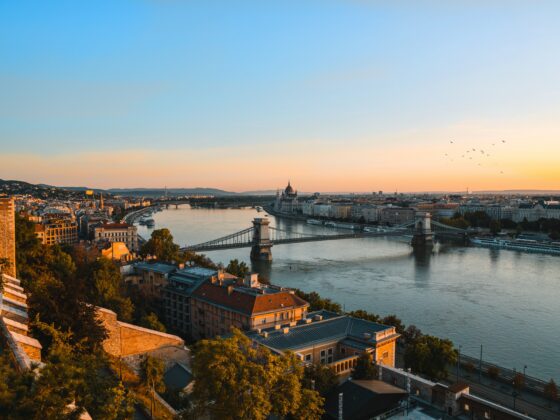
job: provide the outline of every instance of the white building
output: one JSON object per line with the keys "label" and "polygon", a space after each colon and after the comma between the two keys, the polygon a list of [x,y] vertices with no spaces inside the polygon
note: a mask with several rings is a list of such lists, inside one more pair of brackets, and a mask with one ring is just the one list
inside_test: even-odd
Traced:
{"label": "white building", "polygon": [[128,249],[132,251],[138,251],[138,242],[137,227],[124,223],[106,223],[94,228],[94,240],[97,242],[121,242],[125,243]]}

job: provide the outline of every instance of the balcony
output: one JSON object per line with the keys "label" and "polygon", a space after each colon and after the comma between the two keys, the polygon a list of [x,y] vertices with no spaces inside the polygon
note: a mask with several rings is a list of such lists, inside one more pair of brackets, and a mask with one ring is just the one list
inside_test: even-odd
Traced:
{"label": "balcony", "polygon": [[337,360],[331,363],[327,364],[327,366],[331,367],[337,375],[343,374],[349,372],[356,366],[359,355],[354,355],[341,359]]}

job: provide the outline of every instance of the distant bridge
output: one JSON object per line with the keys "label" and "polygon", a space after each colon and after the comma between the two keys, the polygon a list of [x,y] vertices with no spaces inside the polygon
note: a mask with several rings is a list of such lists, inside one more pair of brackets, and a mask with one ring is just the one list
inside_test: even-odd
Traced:
{"label": "distant bridge", "polygon": [[375,231],[354,231],[350,233],[336,234],[322,234],[318,235],[285,230],[269,226],[269,220],[265,218],[254,218],[252,227],[209,241],[194,245],[187,246],[181,249],[187,251],[202,252],[241,248],[251,248],[251,259],[256,260],[272,260],[271,247],[275,245],[297,243],[351,239],[374,237],[399,236],[412,236],[411,244],[415,247],[432,247],[432,236],[451,237],[466,237],[466,230],[456,228],[433,221],[430,214],[422,212],[417,214],[415,220],[402,225],[386,228],[380,228]]}

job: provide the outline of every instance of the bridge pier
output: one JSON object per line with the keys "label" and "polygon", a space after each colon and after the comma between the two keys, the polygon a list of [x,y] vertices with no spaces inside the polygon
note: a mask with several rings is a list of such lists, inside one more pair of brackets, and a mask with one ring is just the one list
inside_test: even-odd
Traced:
{"label": "bridge pier", "polygon": [[415,216],[415,221],[414,234],[412,239],[411,244],[415,251],[431,251],[433,247],[433,233],[431,227],[431,214],[428,212],[417,212]]}
{"label": "bridge pier", "polygon": [[251,249],[250,257],[252,261],[272,261],[272,254],[271,249],[273,244],[270,239],[269,220],[265,218],[255,218],[253,221],[253,245]]}

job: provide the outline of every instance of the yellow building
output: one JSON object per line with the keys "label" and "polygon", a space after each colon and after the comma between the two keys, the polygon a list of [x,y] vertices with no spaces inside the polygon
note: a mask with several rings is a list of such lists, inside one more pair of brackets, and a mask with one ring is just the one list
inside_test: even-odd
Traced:
{"label": "yellow building", "polygon": [[38,238],[42,240],[42,243],[47,245],[62,244],[74,244],[78,242],[78,226],[76,221],[65,219],[55,219],[57,220],[52,220],[36,227],[36,234]]}
{"label": "yellow building", "polygon": [[101,255],[106,258],[118,261],[127,261],[131,259],[132,255],[124,242],[112,242],[108,248],[101,250]]}
{"label": "yellow building", "polygon": [[338,374],[347,374],[356,366],[359,356],[366,352],[371,354],[376,363],[394,367],[395,361],[396,342],[399,336],[394,327],[384,325],[323,310],[317,312],[309,313],[306,318],[298,322],[278,325],[273,328],[261,329],[246,334],[256,343],[266,346],[275,352],[291,351],[297,354],[302,362],[308,364],[314,363],[328,365]]}

